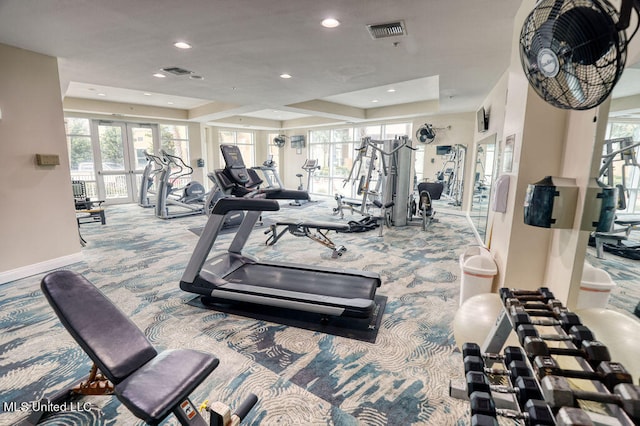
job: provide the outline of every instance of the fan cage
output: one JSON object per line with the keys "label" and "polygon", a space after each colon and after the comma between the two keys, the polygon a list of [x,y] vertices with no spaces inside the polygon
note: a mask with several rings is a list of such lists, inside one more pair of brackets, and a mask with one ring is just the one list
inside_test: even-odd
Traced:
{"label": "fan cage", "polygon": [[[625,31],[616,28],[620,16],[613,6],[605,0],[572,0],[566,1],[544,0],[539,2],[525,21],[520,36],[520,52],[522,66],[531,85],[538,95],[548,103],[558,108],[581,110],[589,109],[599,105],[608,97],[621,76],[626,59],[627,38]],[[555,53],[558,61],[558,73],[552,76],[545,75],[538,62],[538,54],[541,49],[548,49]],[[573,47],[567,40],[574,42]]]}

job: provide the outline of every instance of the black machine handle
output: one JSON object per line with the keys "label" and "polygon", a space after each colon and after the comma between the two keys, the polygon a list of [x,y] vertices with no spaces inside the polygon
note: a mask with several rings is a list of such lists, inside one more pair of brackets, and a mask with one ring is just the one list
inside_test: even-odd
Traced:
{"label": "black machine handle", "polygon": [[277,201],[257,198],[237,198],[229,197],[219,199],[215,204],[211,212],[212,215],[223,215],[231,211],[279,211],[279,205]]}
{"label": "black machine handle", "polygon": [[260,197],[260,194],[264,194],[264,198],[269,199],[292,200],[308,200],[309,196],[308,192],[303,190],[295,190],[276,188],[271,189],[266,189],[258,191],[256,197]]}
{"label": "black machine handle", "polygon": [[241,420],[244,418],[255,405],[257,403],[258,399],[256,395],[251,392],[246,399],[241,403],[239,407],[237,407],[234,414]]}

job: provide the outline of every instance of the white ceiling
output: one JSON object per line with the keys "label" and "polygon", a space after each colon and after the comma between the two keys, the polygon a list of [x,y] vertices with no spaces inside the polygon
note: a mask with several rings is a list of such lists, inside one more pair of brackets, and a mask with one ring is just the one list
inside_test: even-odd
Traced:
{"label": "white ceiling", "polygon": [[[238,116],[284,121],[313,116],[335,118],[339,116],[351,121],[366,120],[368,109],[415,103],[415,114],[451,113],[475,111],[509,65],[514,16],[522,1],[517,0],[289,0],[93,0],[0,0],[0,42],[6,44],[58,57],[63,93],[66,97],[94,99],[185,109],[200,107],[207,112],[193,115],[194,120],[206,122],[226,120]],[[374,40],[367,30],[367,25],[404,20],[407,32],[405,36]],[[204,78],[199,80],[171,75],[161,80],[152,76],[163,67],[182,67]],[[329,15],[337,18],[342,24],[334,29],[323,28],[319,22]],[[175,41],[188,41],[193,49],[181,50],[172,46]],[[421,109],[424,101],[438,101],[436,110]],[[287,72],[293,77],[285,80],[278,76]]]}

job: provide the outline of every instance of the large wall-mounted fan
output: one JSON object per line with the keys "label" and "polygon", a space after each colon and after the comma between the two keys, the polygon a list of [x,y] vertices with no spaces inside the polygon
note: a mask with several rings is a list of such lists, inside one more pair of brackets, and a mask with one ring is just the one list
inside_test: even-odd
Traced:
{"label": "large wall-mounted fan", "polygon": [[419,142],[429,144],[435,140],[436,134],[431,124],[425,124],[420,126],[416,132],[416,137]]}
{"label": "large wall-mounted fan", "polygon": [[281,148],[285,146],[286,142],[286,136],[284,135],[279,135],[273,138],[273,144],[279,148]]}
{"label": "large wall-mounted fan", "polygon": [[[622,0],[620,13],[606,0],[540,0],[525,21],[520,34],[520,55],[523,68],[531,86],[546,102],[559,108],[581,110],[589,109],[599,105],[608,97],[621,76],[625,64],[628,39],[625,31],[629,26],[631,11],[635,10],[640,17],[640,0]],[[635,35],[637,27],[629,39]]]}

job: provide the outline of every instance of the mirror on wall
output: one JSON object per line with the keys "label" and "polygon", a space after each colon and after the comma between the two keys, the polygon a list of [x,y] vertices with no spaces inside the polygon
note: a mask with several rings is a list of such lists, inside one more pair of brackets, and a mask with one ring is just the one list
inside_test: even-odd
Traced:
{"label": "mirror on wall", "polygon": [[483,242],[486,238],[486,231],[489,212],[490,197],[492,184],[495,178],[496,148],[496,133],[478,142],[476,150],[474,172],[472,176],[474,181],[473,188],[473,194],[470,211],[470,218]]}
{"label": "mirror on wall", "polygon": [[416,153],[416,165],[423,164],[424,168],[421,170],[416,166],[416,183],[423,182],[439,182],[443,184],[443,191],[440,200],[434,202],[435,205],[448,209],[461,210],[463,198],[464,179],[463,181],[467,150],[467,146],[462,144],[448,145],[424,145],[420,144]]}

